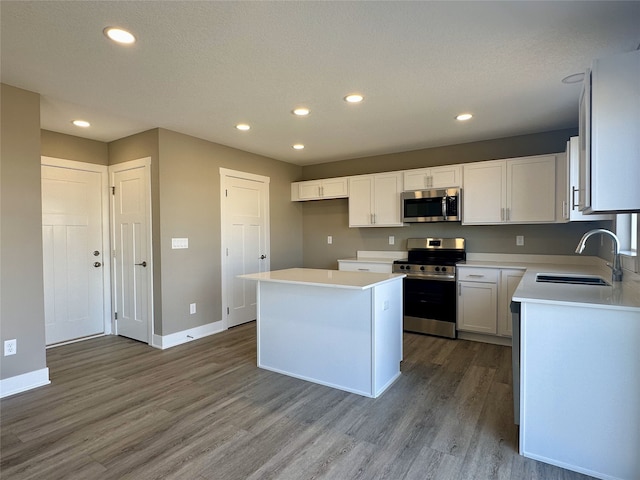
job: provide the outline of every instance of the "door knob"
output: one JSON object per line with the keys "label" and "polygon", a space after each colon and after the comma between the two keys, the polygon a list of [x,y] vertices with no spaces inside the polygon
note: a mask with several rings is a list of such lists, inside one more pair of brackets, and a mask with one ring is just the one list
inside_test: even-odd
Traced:
{"label": "door knob", "polygon": [[146,267],[147,265],[146,261],[143,261],[143,262],[135,264],[136,265],[137,265],[141,266]]}
{"label": "door knob", "polygon": [[101,262],[96,262],[98,261],[94,262],[93,266],[97,268],[100,267],[101,267],[102,263],[101,265]]}
{"label": "door knob", "polygon": [[266,259],[266,254],[265,256],[264,254],[260,256],[260,259]]}

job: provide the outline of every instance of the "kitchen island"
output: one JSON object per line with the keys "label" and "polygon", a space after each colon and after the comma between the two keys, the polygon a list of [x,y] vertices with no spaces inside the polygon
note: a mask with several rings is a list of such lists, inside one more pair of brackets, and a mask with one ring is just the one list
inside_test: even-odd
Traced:
{"label": "kitchen island", "polygon": [[290,269],[244,275],[240,278],[257,281],[257,365],[262,368],[372,398],[379,397],[399,376],[402,357],[402,278],[406,275],[330,270],[294,268]]}

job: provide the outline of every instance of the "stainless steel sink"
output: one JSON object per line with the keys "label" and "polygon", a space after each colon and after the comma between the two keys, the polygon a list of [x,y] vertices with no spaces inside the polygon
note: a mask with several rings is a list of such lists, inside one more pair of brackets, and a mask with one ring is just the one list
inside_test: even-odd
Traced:
{"label": "stainless steel sink", "polygon": [[599,276],[591,275],[569,274],[554,274],[540,273],[536,275],[536,282],[551,283],[573,284],[580,285],[612,286],[611,284]]}

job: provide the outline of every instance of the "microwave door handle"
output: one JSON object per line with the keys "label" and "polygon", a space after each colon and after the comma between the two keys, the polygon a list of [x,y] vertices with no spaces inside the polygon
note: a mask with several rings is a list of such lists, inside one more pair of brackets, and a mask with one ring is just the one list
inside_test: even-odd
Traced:
{"label": "microwave door handle", "polygon": [[442,210],[442,214],[443,218],[445,221],[448,220],[447,211],[447,195],[443,196],[441,202]]}

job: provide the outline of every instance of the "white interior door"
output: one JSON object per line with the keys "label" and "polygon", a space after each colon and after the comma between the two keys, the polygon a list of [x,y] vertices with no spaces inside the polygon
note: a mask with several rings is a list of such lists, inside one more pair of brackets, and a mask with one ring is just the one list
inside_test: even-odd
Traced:
{"label": "white interior door", "polygon": [[238,275],[260,272],[269,270],[269,178],[221,169],[223,238],[223,291],[226,307],[226,324],[228,328],[256,319],[256,282],[239,279]]}
{"label": "white interior door", "polygon": [[147,343],[150,343],[152,327],[151,284],[152,277],[150,235],[150,164],[148,159],[116,165],[110,168],[113,192],[113,222],[114,294],[114,306],[117,334]]}
{"label": "white interior door", "polygon": [[105,302],[105,293],[108,289],[105,274],[104,257],[106,251],[104,238],[103,211],[106,217],[104,195],[106,187],[106,167],[94,166],[92,171],[82,169],[85,164],[43,157],[41,171],[42,189],[43,273],[45,300],[45,326],[46,344],[50,345],[99,334],[105,333]]}

